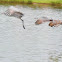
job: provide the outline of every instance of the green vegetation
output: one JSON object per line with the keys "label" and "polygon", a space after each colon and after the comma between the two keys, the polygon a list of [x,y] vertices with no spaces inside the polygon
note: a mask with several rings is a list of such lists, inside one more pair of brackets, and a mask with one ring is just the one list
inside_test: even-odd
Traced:
{"label": "green vegetation", "polygon": [[57,3],[62,4],[62,0],[0,0],[0,2],[1,4],[1,1],[6,2],[17,2],[21,3],[19,2],[24,3],[48,3],[53,4],[51,3],[56,4]]}
{"label": "green vegetation", "polygon": [[62,3],[62,0],[33,0],[33,2],[42,3]]}

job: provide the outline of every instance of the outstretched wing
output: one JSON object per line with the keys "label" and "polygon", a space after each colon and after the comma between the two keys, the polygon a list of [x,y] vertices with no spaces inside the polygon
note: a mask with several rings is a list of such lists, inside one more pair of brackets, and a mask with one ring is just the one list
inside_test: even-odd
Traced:
{"label": "outstretched wing", "polygon": [[16,12],[16,11],[12,14],[11,15],[11,16],[19,18],[21,18],[24,14],[20,12]]}

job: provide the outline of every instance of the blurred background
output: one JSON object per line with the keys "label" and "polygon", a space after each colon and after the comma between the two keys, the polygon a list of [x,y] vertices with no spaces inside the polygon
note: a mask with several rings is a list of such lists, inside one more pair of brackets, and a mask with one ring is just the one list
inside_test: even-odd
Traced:
{"label": "blurred background", "polygon": [[54,3],[57,4],[55,3],[61,4],[62,2],[62,0],[0,0],[0,3],[6,2],[13,3],[13,2],[17,3],[15,2],[20,3],[52,3],[50,4]]}

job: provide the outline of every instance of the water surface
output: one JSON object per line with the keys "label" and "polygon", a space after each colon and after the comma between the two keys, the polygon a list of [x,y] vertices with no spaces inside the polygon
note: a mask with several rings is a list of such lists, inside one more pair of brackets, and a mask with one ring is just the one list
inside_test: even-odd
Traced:
{"label": "water surface", "polygon": [[[46,17],[54,19],[62,20],[62,9],[58,9],[58,8],[56,9],[48,7],[43,8],[45,7],[40,8],[36,7],[38,8],[32,8],[27,6],[23,6],[17,5],[17,9],[18,7],[20,11],[24,13],[24,17],[21,18],[24,20],[26,29],[23,29],[22,25],[22,21],[16,18],[12,17],[10,17],[0,14],[0,62],[62,62],[62,37],[61,39],[62,35],[62,27],[61,25],[57,27],[50,27],[48,26],[49,22],[41,24],[42,25],[36,25],[34,24],[37,19],[43,17],[43,16]],[[5,11],[9,6],[0,5],[0,13]]]}

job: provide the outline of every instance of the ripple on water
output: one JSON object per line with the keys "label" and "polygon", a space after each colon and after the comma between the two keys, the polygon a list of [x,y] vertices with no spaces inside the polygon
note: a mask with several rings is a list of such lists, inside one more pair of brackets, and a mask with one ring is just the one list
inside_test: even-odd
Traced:
{"label": "ripple on water", "polygon": [[[22,26],[22,22],[18,19],[16,18],[10,17],[3,15],[0,14],[0,47],[1,45],[0,50],[0,58],[1,62],[49,62],[47,61],[52,62],[62,62],[62,51],[61,53],[62,49],[61,49],[62,47],[62,26],[56,27],[50,27],[48,26],[49,22],[45,23],[42,24],[37,26],[34,24],[37,19],[43,17],[43,16],[54,19],[62,19],[62,11],[61,11],[62,9],[58,10],[60,9],[46,8],[42,8],[38,9],[40,8],[36,9],[38,8],[35,9],[28,7],[17,6],[21,11],[22,12],[25,14],[23,18],[22,19],[24,20],[26,29],[24,30]],[[9,6],[0,6],[0,10],[1,8],[0,12],[4,12]]]}

